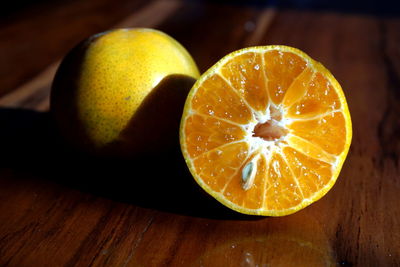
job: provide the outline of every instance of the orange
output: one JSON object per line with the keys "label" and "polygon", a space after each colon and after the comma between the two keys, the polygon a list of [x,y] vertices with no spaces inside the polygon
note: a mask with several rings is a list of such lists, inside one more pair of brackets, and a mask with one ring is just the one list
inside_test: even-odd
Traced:
{"label": "orange", "polygon": [[[59,126],[64,134],[71,142],[92,152],[99,153],[110,150],[115,150],[117,155],[122,149],[131,154],[138,146],[143,145],[142,151],[146,151],[152,145],[159,148],[164,143],[163,136],[170,134],[163,132],[163,122],[168,121],[168,117],[171,112],[166,112],[160,107],[165,101],[172,109],[180,107],[176,100],[184,95],[178,114],[176,126],[172,129],[173,133],[179,125],[183,104],[189,90],[199,75],[197,67],[191,56],[182,45],[168,35],[158,30],[142,28],[116,29],[91,36],[76,47],[64,58],[58,70],[53,83],[51,97],[51,109]],[[153,136],[151,141],[143,141],[140,137]],[[156,119],[155,113],[163,113],[163,119]],[[145,127],[146,123],[152,121],[159,124]],[[182,93],[182,86],[189,85],[187,91]],[[184,80],[193,80],[191,84]]]}
{"label": "orange", "polygon": [[293,213],[309,205],[324,196],[336,181],[349,149],[352,135],[351,120],[346,100],[340,85],[326,68],[298,49],[285,46],[266,46],[245,48],[227,55],[202,75],[192,88],[186,101],[181,122],[180,135],[181,148],[188,167],[197,183],[207,192],[224,205],[236,211],[247,214],[271,216],[281,216]]}

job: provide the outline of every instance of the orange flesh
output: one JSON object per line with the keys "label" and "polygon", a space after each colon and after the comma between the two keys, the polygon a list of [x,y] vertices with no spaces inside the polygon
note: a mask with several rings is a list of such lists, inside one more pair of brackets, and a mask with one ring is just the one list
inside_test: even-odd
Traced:
{"label": "orange flesh", "polygon": [[[242,207],[245,213],[257,214],[263,211],[279,212],[303,205],[307,200],[312,198],[336,179],[339,170],[344,159],[343,154],[347,153],[349,139],[346,126],[346,117],[343,113],[343,101],[328,78],[315,67],[313,62],[288,51],[271,50],[263,53],[249,51],[231,58],[212,75],[200,83],[189,104],[190,112],[186,117],[183,126],[184,143],[188,158],[191,162],[197,179],[229,206]],[[254,170],[250,188],[244,189],[243,185],[247,177],[243,177],[243,170],[251,161]]]}

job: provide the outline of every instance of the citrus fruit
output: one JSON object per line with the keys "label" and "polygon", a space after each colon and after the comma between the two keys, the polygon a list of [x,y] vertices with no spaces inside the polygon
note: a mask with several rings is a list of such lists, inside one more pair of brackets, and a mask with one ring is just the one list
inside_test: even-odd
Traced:
{"label": "citrus fruit", "polygon": [[[188,92],[200,74],[192,58],[182,45],[165,33],[152,29],[139,28],[111,30],[89,37],[72,50],[63,60],[57,72],[53,83],[51,97],[51,109],[59,127],[69,141],[88,151],[101,154],[129,154],[149,151],[149,146],[159,150],[170,141],[164,137],[172,136],[171,132],[175,132],[179,125],[184,102]],[[174,113],[176,118],[170,118]]]}
{"label": "citrus fruit", "polygon": [[265,46],[245,48],[227,55],[202,75],[192,88],[186,101],[181,122],[180,135],[181,149],[189,169],[197,183],[207,192],[227,207],[242,213],[248,214],[272,216],[281,216],[293,213],[320,199],[335,183],[349,149],[352,134],[350,113],[343,92],[339,84],[328,70],[298,49],[285,46]]}

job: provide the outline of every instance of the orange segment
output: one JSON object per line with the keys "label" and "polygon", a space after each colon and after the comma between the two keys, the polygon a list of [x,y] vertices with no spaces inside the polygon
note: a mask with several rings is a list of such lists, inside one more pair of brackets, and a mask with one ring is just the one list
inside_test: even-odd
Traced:
{"label": "orange segment", "polygon": [[306,68],[307,64],[307,59],[288,51],[284,52],[280,50],[271,50],[264,53],[264,69],[268,82],[268,89],[269,95],[271,99],[275,104],[279,104],[282,100],[285,93],[296,77]]}
{"label": "orange segment", "polygon": [[309,205],[326,194],[336,181],[350,146],[352,132],[350,115],[342,89],[329,71],[302,52],[294,48],[283,46],[267,46],[246,48],[227,55],[200,77],[190,92],[186,102],[182,117],[180,133],[181,148],[187,164],[196,182],[207,192],[229,208],[242,213],[272,216],[279,216],[291,214]]}
{"label": "orange segment", "polygon": [[318,159],[325,162],[332,164],[336,161],[336,157],[324,151],[322,148],[315,144],[309,141],[295,135],[289,134],[286,138],[286,142],[287,142],[289,146],[297,150],[311,158]]}
{"label": "orange segment", "polygon": [[194,114],[187,118],[187,126],[185,130],[185,141],[188,145],[187,150],[190,156],[194,158],[201,154],[224,144],[235,141],[242,140],[246,134],[242,128],[236,125],[216,119],[216,118],[198,115]]}
{"label": "orange segment", "polygon": [[248,154],[248,144],[244,142],[234,143],[223,146],[216,149],[203,154],[194,160],[194,165],[197,171],[203,178],[204,183],[211,188],[216,191],[221,192],[227,183],[235,176],[239,173],[239,169],[243,164]]}
{"label": "orange segment", "polygon": [[252,53],[251,52],[240,55],[229,61],[225,65],[221,67],[221,74],[229,81],[231,85],[244,100],[252,107],[256,110],[262,111],[266,109],[269,101],[263,69],[263,64],[261,55],[257,53]]}
{"label": "orange segment", "polygon": [[304,96],[308,93],[311,80],[313,77],[314,73],[312,68],[308,67],[300,74],[295,79],[287,90],[284,96],[283,101],[283,106],[286,107],[291,107],[295,102],[299,101],[304,98]]}
{"label": "orange segment", "polygon": [[265,207],[270,210],[281,210],[282,208],[293,207],[298,206],[303,199],[303,194],[300,188],[297,186],[296,177],[294,177],[291,170],[288,165],[286,161],[281,154],[277,153],[272,153],[271,158],[268,170],[268,174],[267,185],[265,193]]}
{"label": "orange segment", "polygon": [[199,88],[197,93],[192,100],[192,108],[200,113],[213,116],[240,123],[245,123],[250,120],[252,115],[250,109],[246,105],[242,98],[235,93],[232,87],[218,75],[213,75]]}
{"label": "orange segment", "polygon": [[254,164],[257,164],[257,170],[255,174],[254,181],[254,185],[248,190],[246,190],[243,195],[243,191],[242,184],[243,184],[241,172],[237,172],[235,176],[230,179],[223,191],[224,196],[231,201],[235,203],[239,203],[253,209],[258,209],[263,207],[263,193],[265,189],[265,185],[262,183],[265,181],[266,167],[267,169],[265,157],[260,156],[259,153],[254,153],[247,161],[243,162],[241,170],[243,170],[244,166],[254,159],[256,159]]}
{"label": "orange segment", "polygon": [[333,112],[328,115],[318,118],[311,120],[298,120],[292,123],[287,126],[295,135],[309,141],[314,144],[322,148],[326,152],[331,154],[338,155],[344,150],[346,143],[346,137],[345,118],[342,112]]}
{"label": "orange segment", "polygon": [[290,147],[284,147],[283,152],[284,156],[289,164],[289,166],[297,180],[297,185],[302,192],[304,198],[310,198],[314,194],[326,186],[330,179],[332,175],[332,170],[331,165],[325,162],[313,159],[297,151]]}
{"label": "orange segment", "polygon": [[294,104],[290,106],[287,116],[296,118],[299,117],[301,118],[313,116],[340,109],[340,102],[339,97],[337,93],[331,84],[324,75],[318,72],[314,76],[310,83],[309,83],[306,95]]}

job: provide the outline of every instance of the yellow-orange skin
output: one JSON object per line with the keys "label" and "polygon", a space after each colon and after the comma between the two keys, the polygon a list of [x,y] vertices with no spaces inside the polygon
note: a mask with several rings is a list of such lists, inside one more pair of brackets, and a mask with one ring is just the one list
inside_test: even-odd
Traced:
{"label": "yellow-orange skin", "polygon": [[53,84],[51,102],[51,108],[62,131],[71,139],[80,143],[92,150],[98,150],[115,141],[124,129],[146,97],[164,78],[170,75],[179,74],[195,78],[199,78],[199,72],[193,60],[187,51],[175,40],[166,34],[156,30],[141,28],[132,29],[117,29],[92,36],[79,45],[65,58],[58,71]]}

